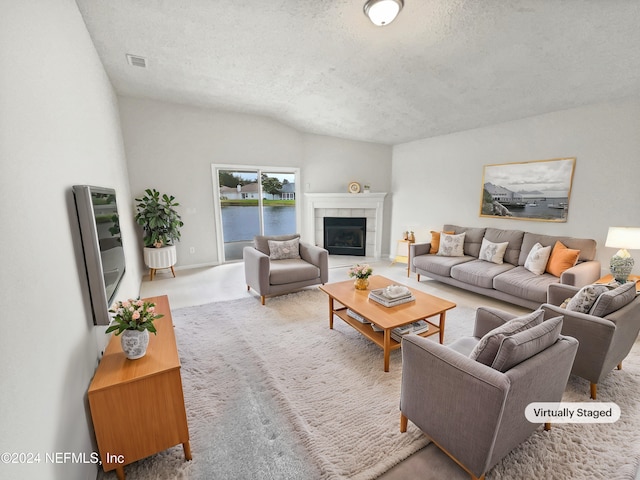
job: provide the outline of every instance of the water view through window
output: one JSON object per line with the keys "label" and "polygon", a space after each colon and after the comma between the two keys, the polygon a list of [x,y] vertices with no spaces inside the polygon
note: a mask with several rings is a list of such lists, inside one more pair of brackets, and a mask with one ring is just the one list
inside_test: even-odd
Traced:
{"label": "water view through window", "polygon": [[270,172],[258,170],[251,171],[218,169],[219,198],[222,232],[222,239],[224,243],[224,261],[242,260],[242,250],[244,246],[251,245],[256,235],[276,235],[297,233],[296,218],[295,173],[279,172]]}

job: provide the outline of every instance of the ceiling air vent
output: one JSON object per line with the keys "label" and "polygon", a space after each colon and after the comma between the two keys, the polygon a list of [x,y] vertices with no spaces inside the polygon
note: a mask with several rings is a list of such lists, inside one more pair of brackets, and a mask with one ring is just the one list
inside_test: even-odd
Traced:
{"label": "ceiling air vent", "polygon": [[128,54],[126,54],[127,60],[130,65],[133,66],[139,67],[146,68],[147,65],[146,58],[140,56]]}

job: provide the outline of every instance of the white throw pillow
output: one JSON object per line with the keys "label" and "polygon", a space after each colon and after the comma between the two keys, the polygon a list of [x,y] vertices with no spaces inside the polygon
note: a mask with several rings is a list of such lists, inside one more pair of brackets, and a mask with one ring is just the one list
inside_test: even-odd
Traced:
{"label": "white throw pillow", "polygon": [[523,266],[528,270],[537,275],[541,275],[545,272],[546,266],[550,256],[552,248],[551,246],[543,247],[540,243],[536,243],[531,249]]}
{"label": "white throw pillow", "polygon": [[503,258],[505,254],[509,242],[495,243],[483,238],[479,255],[478,259],[483,260],[497,264],[503,264]]}
{"label": "white throw pillow", "polygon": [[299,251],[299,238],[294,238],[294,239],[283,241],[268,240],[268,242],[270,253],[270,260],[296,259],[300,258]]}
{"label": "white throw pillow", "polygon": [[460,256],[464,256],[464,246],[465,232],[455,235],[447,234],[443,232],[440,236],[440,245],[438,250],[437,255],[444,256],[455,257]]}

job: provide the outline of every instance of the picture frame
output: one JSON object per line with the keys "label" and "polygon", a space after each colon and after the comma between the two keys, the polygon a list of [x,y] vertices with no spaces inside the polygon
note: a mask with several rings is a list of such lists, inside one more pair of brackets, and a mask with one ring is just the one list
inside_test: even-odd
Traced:
{"label": "picture frame", "polygon": [[485,165],[483,169],[480,209],[480,217],[505,218],[519,220],[554,222],[567,222],[574,170],[575,170],[576,157],[559,158],[511,163]]}

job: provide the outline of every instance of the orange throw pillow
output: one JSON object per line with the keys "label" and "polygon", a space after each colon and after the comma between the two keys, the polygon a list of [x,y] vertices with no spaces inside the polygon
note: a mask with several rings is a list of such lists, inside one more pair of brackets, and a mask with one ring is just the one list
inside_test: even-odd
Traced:
{"label": "orange throw pillow", "polygon": [[441,232],[431,231],[432,237],[430,245],[431,245],[429,253],[431,254],[435,254],[439,251],[440,237],[441,233],[444,233],[452,235],[456,233],[453,231],[447,231]]}
{"label": "orange throw pillow", "polygon": [[547,272],[555,276],[560,277],[563,272],[576,264],[580,253],[580,250],[569,249],[559,241],[556,241],[551,253],[546,269]]}

